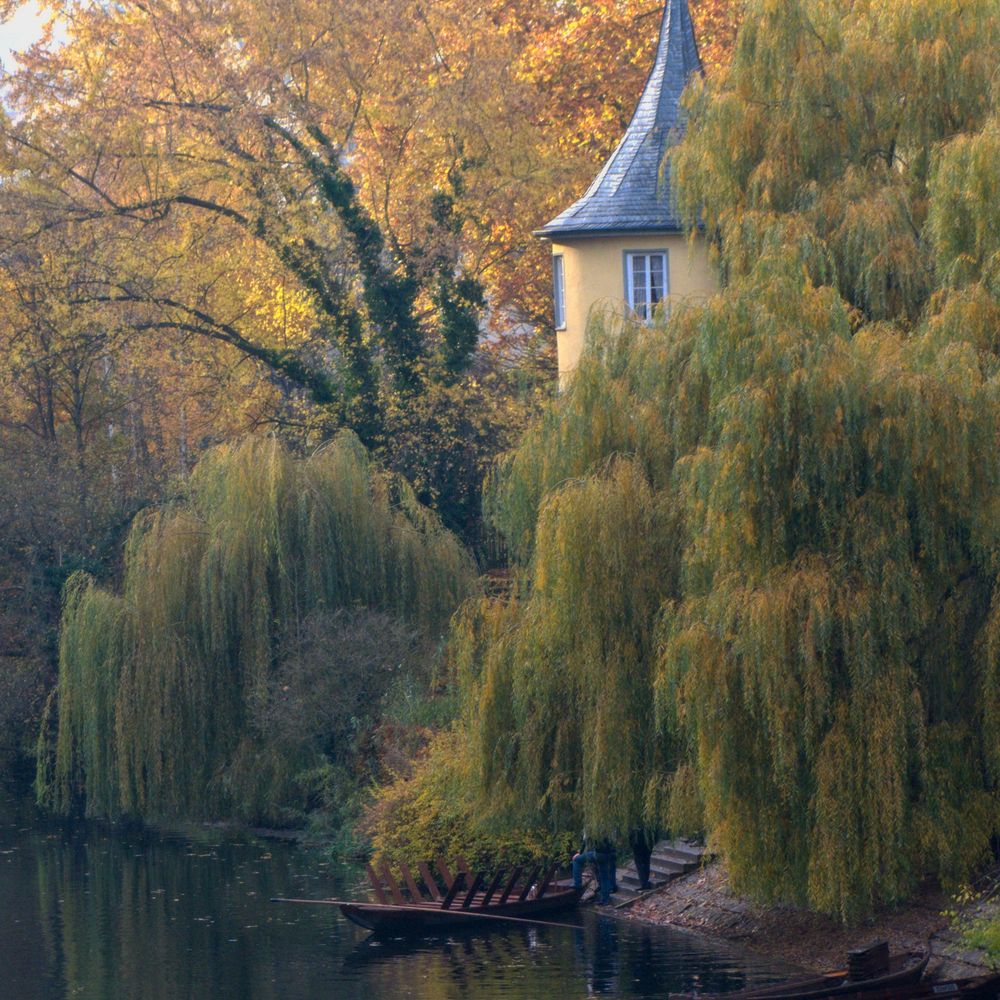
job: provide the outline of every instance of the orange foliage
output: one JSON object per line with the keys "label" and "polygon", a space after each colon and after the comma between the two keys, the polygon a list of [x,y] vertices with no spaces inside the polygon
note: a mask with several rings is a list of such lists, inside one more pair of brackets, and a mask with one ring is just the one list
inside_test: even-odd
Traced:
{"label": "orange foliage", "polygon": [[[514,130],[522,144],[522,163],[534,169],[522,179],[517,198],[493,210],[490,236],[500,251],[488,277],[496,301],[532,323],[545,328],[550,322],[550,266],[547,246],[531,238],[531,233],[580,196],[617,144],[633,112],[653,60],[663,5],[642,0],[600,0],[580,5],[496,0],[488,10],[502,37],[511,43],[510,75],[521,87],[519,106],[512,111],[522,117]],[[742,0],[690,0],[702,62],[709,77],[726,66],[731,56],[742,10]]]}

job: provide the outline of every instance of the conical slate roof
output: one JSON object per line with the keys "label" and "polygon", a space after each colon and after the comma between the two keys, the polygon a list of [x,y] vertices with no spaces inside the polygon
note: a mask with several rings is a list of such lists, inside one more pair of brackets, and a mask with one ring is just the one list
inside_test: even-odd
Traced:
{"label": "conical slate roof", "polygon": [[692,74],[702,70],[687,0],[667,0],[662,22],[656,58],[635,112],[621,141],[584,196],[535,234],[544,237],[596,235],[615,232],[681,231],[682,226],[673,209],[668,176],[660,174],[665,151],[680,138],[684,130],[680,115],[680,97]]}

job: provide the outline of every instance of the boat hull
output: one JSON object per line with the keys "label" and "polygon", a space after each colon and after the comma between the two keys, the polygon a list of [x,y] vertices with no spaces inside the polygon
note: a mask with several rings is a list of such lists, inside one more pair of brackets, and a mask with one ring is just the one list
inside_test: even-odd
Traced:
{"label": "boat hull", "polygon": [[1000,996],[1000,975],[995,974],[976,978],[946,981],[924,982],[914,985],[906,985],[886,988],[873,992],[857,993],[843,995],[839,1000],[934,1000],[952,998],[956,1000],[998,1000]]}
{"label": "boat hull", "polygon": [[580,893],[574,889],[555,891],[539,899],[509,902],[502,905],[463,909],[459,906],[446,909],[435,903],[422,903],[403,906],[357,902],[339,904],[341,911],[346,918],[359,926],[378,934],[405,934],[420,933],[474,923],[483,924],[499,919],[544,920],[549,916],[574,908],[579,901]]}
{"label": "boat hull", "polygon": [[699,1000],[829,1000],[845,1000],[856,997],[865,997],[869,1000],[882,1000],[882,995],[893,996],[891,991],[912,989],[920,982],[929,960],[929,952],[904,954],[893,958],[889,973],[869,979],[853,982],[848,980],[846,972],[834,973],[813,977],[809,977],[761,988],[754,988],[726,994],[701,995]]}

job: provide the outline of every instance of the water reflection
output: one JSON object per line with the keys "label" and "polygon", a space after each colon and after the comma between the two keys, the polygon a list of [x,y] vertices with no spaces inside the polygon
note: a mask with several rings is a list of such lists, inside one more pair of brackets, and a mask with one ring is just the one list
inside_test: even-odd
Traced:
{"label": "water reflection", "polygon": [[215,1000],[307,1000],[331,998],[442,1000],[543,1000],[595,996],[650,998],[699,985],[704,991],[778,979],[786,970],[750,960],[694,937],[586,914],[580,930],[519,926],[406,940],[375,941],[341,919],[333,908],[271,904],[270,896],[312,897],[357,895],[357,871],[336,867],[315,853],[272,842],[109,834],[93,827],[67,832],[41,825],[36,818],[0,811],[0,961],[3,995],[22,1000]]}

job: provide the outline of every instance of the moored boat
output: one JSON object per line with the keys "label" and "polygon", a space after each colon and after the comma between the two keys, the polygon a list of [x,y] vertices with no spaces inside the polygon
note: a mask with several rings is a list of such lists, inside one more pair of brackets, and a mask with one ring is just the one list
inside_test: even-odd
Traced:
{"label": "moored boat", "polygon": [[458,871],[454,875],[443,861],[437,860],[437,878],[428,865],[419,864],[417,877],[404,863],[399,866],[399,880],[385,864],[377,871],[369,864],[368,872],[375,898],[373,902],[344,901],[337,903],[345,917],[354,923],[376,933],[419,933],[476,921],[507,920],[544,920],[552,914],[571,909],[579,903],[580,891],[570,886],[554,882],[555,864],[545,870],[539,865],[527,873],[522,866],[509,873],[499,870],[489,876],[484,872],[473,874],[463,859],[457,859]]}
{"label": "moored boat", "polygon": [[[864,997],[868,1000],[882,1000],[882,992],[900,989],[904,991],[899,997],[910,996],[905,991],[919,984],[930,958],[929,952],[909,952],[889,957],[887,944],[882,943],[874,948],[853,954],[851,967],[814,976],[808,976],[763,987],[755,987],[725,994],[673,994],[674,1000],[686,1000],[697,996],[701,1000],[825,1000],[829,998]],[[864,968],[863,960],[856,962],[854,957],[883,951],[884,959],[876,972]]]}
{"label": "moored boat", "polygon": [[543,899],[511,903],[502,906],[474,907],[463,910],[443,909],[431,903],[404,905],[342,902],[339,906],[344,916],[355,924],[377,933],[420,933],[477,921],[484,922],[493,919],[516,920],[520,919],[543,920],[548,916],[574,907],[579,899],[579,892],[571,887],[557,889]]}
{"label": "moored boat", "polygon": [[998,1000],[1000,996],[1000,974],[991,974],[979,977],[949,980],[924,981],[917,984],[885,988],[876,991],[842,995],[838,1000],[936,1000],[936,998],[959,998],[959,1000]]}

